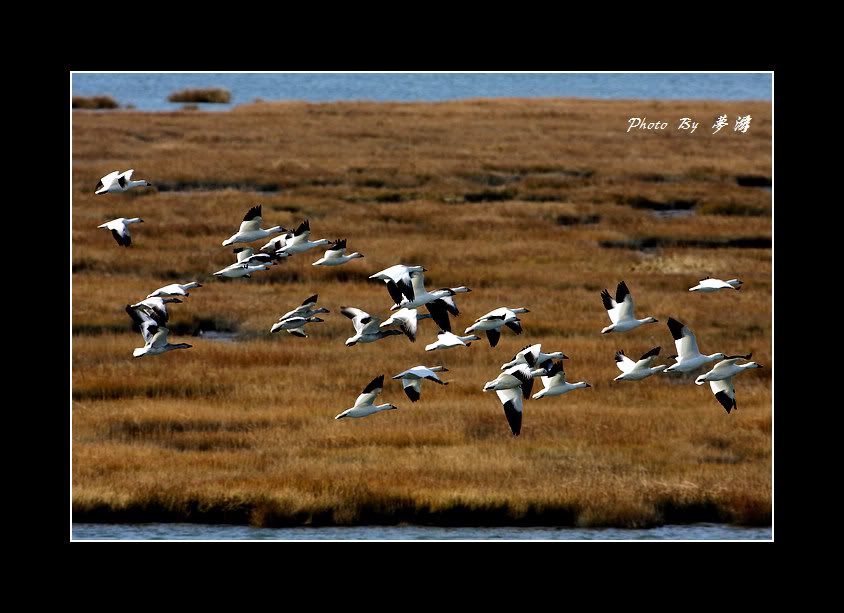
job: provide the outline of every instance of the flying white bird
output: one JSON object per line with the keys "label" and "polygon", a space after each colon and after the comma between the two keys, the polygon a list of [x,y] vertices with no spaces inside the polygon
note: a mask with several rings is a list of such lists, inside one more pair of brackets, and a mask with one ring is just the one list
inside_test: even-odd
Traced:
{"label": "flying white bird", "polygon": [[260,228],[262,221],[262,205],[258,204],[250,208],[243,218],[239,231],[221,243],[225,246],[237,243],[248,243],[287,231],[281,226],[275,226],[265,230]]}
{"label": "flying white bird", "polygon": [[309,241],[310,231],[309,220],[305,220],[296,228],[291,236],[286,236],[283,244],[275,253],[282,257],[304,252],[317,247],[330,244],[330,241],[326,239],[320,239],[316,241]]}
{"label": "flying white bird", "polygon": [[728,357],[722,352],[705,355],[700,353],[695,336],[687,326],[675,319],[669,317],[667,324],[674,340],[678,355],[670,356],[677,359],[676,363],[669,366],[664,372],[679,372],[688,373],[708,363]]}
{"label": "flying white bird", "polygon": [[252,265],[271,264],[273,263],[273,259],[271,255],[263,253],[255,254],[253,249],[250,247],[239,247],[232,250],[232,252],[237,255],[237,263]]}
{"label": "flying white bird", "polygon": [[617,351],[615,355],[616,366],[623,372],[613,379],[616,381],[626,380],[633,381],[637,381],[653,375],[666,369],[668,365],[658,365],[651,368],[651,364],[655,361],[662,348],[658,346],[643,354],[639,360],[635,362],[626,356],[622,350]]}
{"label": "flying white bird", "polygon": [[284,330],[293,335],[299,337],[307,337],[307,335],[304,331],[304,326],[308,323],[320,323],[324,321],[323,319],[313,316],[305,317],[297,316],[293,316],[277,322],[271,327],[270,332],[274,333],[280,330]]}
{"label": "flying white bird", "polygon": [[697,378],[695,383],[701,385],[708,381],[712,392],[729,415],[732,409],[737,409],[733,377],[747,369],[763,368],[763,366],[755,362],[749,362],[740,365],[735,363],[741,359],[749,359],[752,354],[744,356],[729,356],[729,358],[718,363],[713,369]]}
{"label": "flying white bird", "polygon": [[398,409],[398,406],[389,403],[377,405],[373,404],[377,396],[382,392],[384,376],[383,374],[374,379],[365,387],[363,391],[358,397],[353,407],[345,410],[334,417],[338,420],[346,417],[359,418],[367,416],[380,411]]}
{"label": "flying white bird", "polygon": [[433,351],[439,349],[447,349],[453,347],[463,346],[467,347],[471,345],[471,342],[480,340],[480,337],[475,335],[465,336],[457,336],[450,332],[441,331],[437,336],[437,340],[433,343],[426,345],[425,351]]}
{"label": "flying white bird", "polygon": [[711,293],[723,289],[727,289],[740,290],[743,282],[738,279],[733,279],[726,281],[707,277],[704,279],[700,280],[699,284],[688,289],[692,292]]}
{"label": "flying white bird", "polygon": [[391,325],[397,325],[404,334],[409,338],[411,342],[415,342],[418,326],[418,321],[423,319],[433,317],[429,314],[419,314],[416,309],[409,309],[403,308],[396,312],[389,318],[379,325],[382,328]]}
{"label": "flying white bird", "polygon": [[148,307],[133,307],[126,304],[126,311],[135,322],[140,326],[145,343],[144,347],[133,349],[133,357],[141,357],[145,355],[156,355],[173,350],[190,348],[193,346],[185,343],[173,344],[168,342],[169,329],[163,326],[157,319],[152,309]]}
{"label": "flying white bird", "polygon": [[718,363],[709,371],[698,376],[695,381],[698,386],[708,381],[713,381],[724,380],[734,376],[742,372],[746,369],[762,368],[762,366],[755,362],[748,362],[744,364],[736,364],[740,360],[749,360],[752,356],[752,352],[751,354],[736,356],[729,356],[724,360]]}
{"label": "flying white bird", "polygon": [[105,223],[98,226],[98,228],[104,228],[110,230],[114,238],[119,246],[129,247],[132,242],[128,227],[129,224],[138,223],[143,223],[143,219],[139,218],[123,218],[121,217]]}
{"label": "flying white bird", "polygon": [[101,178],[95,189],[95,195],[108,193],[123,192],[136,187],[151,186],[152,184],[144,180],[132,181],[131,177],[134,171],[133,168],[121,173],[114,171]]}
{"label": "flying white bird", "polygon": [[146,306],[153,310],[155,319],[164,324],[168,321],[169,315],[166,304],[171,303],[183,303],[179,298],[155,298],[148,298],[130,306],[134,308],[142,307]]}
{"label": "flying white bird", "polygon": [[171,284],[158,289],[148,295],[147,298],[160,297],[183,296],[189,296],[188,290],[201,287],[203,286],[197,282],[191,282],[186,284]]}
{"label": "flying white bird", "polygon": [[405,300],[393,305],[390,310],[396,310],[400,308],[415,308],[442,298],[450,297],[456,294],[470,292],[471,290],[465,286],[461,286],[453,288],[442,288],[429,293],[424,286],[424,272],[410,272],[411,283],[414,299]]}
{"label": "flying white bird", "polygon": [[278,322],[295,316],[307,318],[322,313],[330,313],[330,310],[322,307],[315,308],[318,300],[318,293],[307,298],[301,305],[279,317]]}
{"label": "flying white bird", "polygon": [[649,317],[640,320],[635,318],[634,313],[634,304],[633,299],[625,282],[621,281],[617,287],[615,300],[613,300],[606,288],[601,293],[603,304],[607,311],[612,324],[600,330],[602,334],[613,332],[625,332],[636,328],[644,324],[659,322],[655,318]]}
{"label": "flying white bird", "polygon": [[527,365],[521,364],[502,373],[494,380],[486,383],[483,390],[488,391],[495,390],[498,397],[503,406],[508,423],[514,436],[519,436],[521,428],[523,409],[523,403],[522,398],[528,398],[533,387],[534,377],[546,375],[546,369],[530,369]]}
{"label": "flying white bird", "polygon": [[392,377],[394,379],[401,379],[404,390],[411,402],[416,402],[419,398],[421,394],[421,384],[423,379],[427,379],[435,382],[441,385],[449,385],[441,380],[436,374],[436,372],[448,372],[448,369],[442,366],[426,367],[422,365],[418,365]]}
{"label": "flying white bird", "polygon": [[243,277],[250,278],[253,272],[269,270],[272,266],[269,264],[260,264],[236,263],[218,271],[213,273],[213,275],[218,277],[237,278]]}
{"label": "flying white bird", "polygon": [[569,359],[563,352],[541,353],[541,344],[535,344],[526,347],[515,354],[513,360],[501,366],[501,371],[521,364],[526,364],[532,368],[535,366],[541,368],[547,362],[554,359]]}
{"label": "flying white bird", "polygon": [[379,326],[381,320],[379,317],[373,316],[359,309],[352,307],[341,306],[340,313],[351,319],[356,333],[351,337],[346,340],[345,344],[349,347],[353,346],[357,343],[370,343],[389,336],[402,334],[401,330],[381,330]]}
{"label": "flying white bird", "polygon": [[544,389],[533,395],[532,399],[540,399],[544,397],[561,395],[576,389],[587,388],[593,387],[585,381],[574,383],[567,383],[565,380],[565,374],[562,361],[552,362],[551,366],[547,368],[547,376],[541,377]]}
{"label": "flying white bird", "polygon": [[335,266],[344,264],[354,259],[363,258],[363,254],[356,252],[346,255],[346,239],[337,239],[325,253],[323,257],[312,263],[313,266]]}
{"label": "flying white bird", "polygon": [[290,254],[280,251],[285,245],[287,240],[293,237],[293,232],[288,231],[274,238],[261,247],[260,251],[269,255],[275,261],[279,261],[290,256]]}
{"label": "flying white bird", "polygon": [[547,375],[546,369],[532,369],[523,364],[509,369],[500,374],[493,380],[486,383],[483,388],[483,391],[501,390],[520,387],[524,398],[528,398],[532,390],[534,382],[534,378]]}
{"label": "flying white bird", "polygon": [[374,274],[369,277],[371,279],[381,280],[385,282],[389,293],[397,306],[403,301],[405,297],[409,300],[413,300],[415,296],[410,275],[415,272],[421,273],[428,270],[421,266],[408,266],[401,264],[397,264]]}
{"label": "flying white bird", "polygon": [[491,347],[495,347],[499,341],[502,327],[506,326],[512,330],[517,335],[522,333],[520,321],[516,314],[526,313],[530,311],[522,307],[511,309],[507,307],[500,307],[478,318],[473,325],[472,325],[463,332],[467,334],[473,331],[485,331]]}
{"label": "flying white bird", "polygon": [[273,258],[267,254],[254,254],[254,250],[249,247],[240,247],[233,250],[237,257],[237,261],[223,269],[214,273],[214,276],[232,278],[236,278],[243,277],[250,278],[252,272],[268,270],[273,264]]}

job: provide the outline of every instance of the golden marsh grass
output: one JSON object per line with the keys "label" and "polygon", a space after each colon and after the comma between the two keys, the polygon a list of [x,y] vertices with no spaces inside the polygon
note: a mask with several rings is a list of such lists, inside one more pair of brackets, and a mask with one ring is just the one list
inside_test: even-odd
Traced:
{"label": "golden marsh grass", "polygon": [[[634,527],[686,521],[719,521],[763,525],[771,522],[771,248],[771,192],[738,184],[736,176],[771,177],[771,104],[757,102],[540,100],[501,99],[438,103],[255,103],[224,112],[73,114],[72,307],[73,520],[229,521],[259,525],[383,523],[609,525]],[[431,320],[421,321],[416,344],[402,335],[348,349],[343,343],[354,331],[338,308],[347,304],[386,318],[391,301],[382,282],[368,280],[368,275],[398,262],[425,265],[427,288],[467,285],[474,291],[456,297],[462,314],[452,324],[459,334],[478,316],[498,306],[527,307],[521,337],[505,329],[496,349],[483,340],[465,348],[425,353],[437,334]],[[735,378],[738,410],[727,416],[707,387],[680,376],[656,376],[640,382],[614,382],[616,349],[634,357],[659,344],[664,357],[676,352],[665,322],[672,315],[695,330],[702,352],[747,353],[766,367]],[[312,238],[348,238],[348,248],[366,256],[338,268],[311,267],[322,250],[300,254],[250,279],[219,280],[209,274],[235,261],[230,249],[219,244],[235,232],[247,208],[261,202],[265,227],[311,219]],[[497,396],[480,390],[519,349],[537,341],[545,351],[563,350],[568,381],[586,380],[594,387],[525,404],[522,435],[512,438]],[[143,345],[123,308],[165,284],[195,280],[204,284],[170,309],[171,342],[189,342],[194,348],[134,360],[131,349]],[[600,335],[608,320],[598,293],[624,279],[635,297],[637,317],[654,316],[661,322],[619,335]],[[301,339],[268,330],[277,318],[313,293],[330,312]],[[333,420],[373,377],[383,373],[387,382],[380,400],[401,408],[358,420]],[[411,403],[391,376],[416,364],[445,364],[448,387],[425,382],[419,403]],[[113,168],[133,168],[154,187],[94,197],[97,179]],[[146,220],[132,227],[133,247],[120,249],[99,224],[120,216]],[[705,275],[744,280],[742,291],[701,295],[686,291]],[[721,114],[754,116],[749,132],[709,134],[705,127]],[[665,133],[626,132],[628,117],[645,116],[670,122]],[[660,219],[652,209],[693,201],[694,215]],[[224,343],[189,334],[199,329],[232,330],[239,340]],[[707,247],[701,241],[762,239],[762,247]],[[648,249],[601,247],[602,242],[646,239],[657,241]],[[702,122],[693,136],[672,128],[685,115]]]}

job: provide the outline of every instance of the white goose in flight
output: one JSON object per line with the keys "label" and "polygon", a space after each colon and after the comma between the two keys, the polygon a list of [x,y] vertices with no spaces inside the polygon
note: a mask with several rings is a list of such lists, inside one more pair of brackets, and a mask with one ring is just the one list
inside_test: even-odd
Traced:
{"label": "white goose in flight", "polygon": [[237,263],[251,265],[272,264],[273,259],[270,255],[263,253],[255,254],[253,249],[250,247],[239,247],[232,250],[237,257]]}
{"label": "white goose in flight", "polygon": [[278,322],[293,317],[302,317],[307,318],[322,313],[330,313],[329,309],[321,307],[315,309],[318,298],[318,293],[305,299],[301,305],[279,317]]}
{"label": "white goose in flight", "polygon": [[708,380],[712,393],[729,415],[732,409],[737,409],[733,379],[736,375],[748,369],[762,368],[763,366],[755,362],[749,362],[740,365],[735,363],[741,359],[749,359],[752,354],[745,356],[732,356],[728,359],[720,362],[710,371],[698,377],[694,383],[701,385]]}
{"label": "white goose in flight", "polygon": [[348,348],[358,343],[370,343],[389,336],[403,334],[400,330],[389,329],[387,330],[381,330],[379,325],[381,321],[380,317],[373,316],[359,309],[352,307],[341,306],[340,313],[351,319],[356,333],[351,337],[346,340],[345,344]]}
{"label": "white goose in flight", "polygon": [[423,273],[428,270],[421,266],[408,266],[401,264],[397,264],[374,274],[369,277],[371,279],[381,280],[386,283],[389,294],[394,301],[395,305],[399,305],[404,299],[413,300],[415,296],[410,275],[415,272]]}
{"label": "white goose in flight", "polygon": [[126,311],[130,316],[141,328],[141,332],[145,342],[144,347],[133,349],[133,357],[141,357],[145,355],[156,355],[173,350],[190,348],[193,346],[186,343],[172,344],[168,342],[169,329],[158,323],[151,308],[145,307],[134,308],[127,304]]}
{"label": "white goose in flight", "polygon": [[145,343],[159,327],[165,326],[165,321],[158,311],[147,305],[140,304],[136,305],[126,305],[125,310],[132,320],[139,328]]}
{"label": "white goose in flight", "polygon": [[163,324],[166,324],[169,318],[169,314],[166,305],[170,303],[182,303],[181,299],[175,298],[148,298],[132,305],[129,305],[133,308],[148,307],[153,310],[155,319]]}
{"label": "white goose in flight", "polygon": [[418,321],[423,319],[433,317],[429,314],[422,314],[418,313],[417,309],[412,309],[402,308],[382,323],[380,325],[381,328],[391,325],[397,325],[402,332],[408,337],[411,342],[415,342],[418,328]]}
{"label": "white goose in flight", "polygon": [[309,241],[310,231],[309,220],[305,220],[295,229],[292,235],[284,238],[284,244],[275,253],[282,257],[304,252],[323,245],[331,244],[331,241],[324,239],[320,239],[316,241]]}
{"label": "white goose in flight", "polygon": [[743,282],[738,279],[732,279],[727,281],[706,277],[700,281],[698,285],[689,288],[690,293],[691,292],[711,293],[723,289],[727,289],[740,290]]}
{"label": "white goose in flight", "polygon": [[424,286],[424,272],[412,272],[410,276],[414,298],[403,300],[401,303],[393,305],[390,310],[396,310],[400,308],[415,308],[443,298],[454,296],[456,294],[470,292],[471,290],[465,286],[461,286],[453,288],[442,288],[429,293]]}
{"label": "white goose in flight", "polygon": [[243,277],[250,278],[253,272],[266,270],[270,269],[273,264],[273,259],[270,255],[264,254],[259,254],[255,255],[253,249],[248,248],[236,248],[232,251],[237,255],[237,261],[223,269],[214,273],[213,276],[232,278],[236,278]]}
{"label": "white goose in flight", "polygon": [[664,372],[678,372],[687,373],[716,360],[723,359],[727,357],[724,353],[715,353],[707,355],[700,353],[695,336],[687,326],[670,316],[666,323],[674,339],[678,354],[674,356],[669,356],[677,359],[676,363],[669,366]]}
{"label": "white goose in flight", "polygon": [[625,282],[621,281],[617,287],[615,300],[613,300],[608,291],[604,289],[601,294],[604,307],[607,311],[612,324],[600,330],[602,334],[613,332],[623,332],[631,330],[648,323],[656,323],[659,321],[652,317],[648,317],[640,320],[635,318],[634,313],[634,304],[633,299]]}
{"label": "white goose in flight", "polygon": [[622,374],[614,378],[614,381],[638,381],[653,375],[666,369],[668,365],[658,365],[651,368],[651,364],[655,361],[662,348],[658,346],[650,350],[644,354],[635,362],[626,356],[623,350],[617,351],[615,355],[616,364]]}
{"label": "white goose in flight", "polygon": [[122,173],[114,171],[101,178],[96,187],[94,193],[98,195],[107,193],[124,192],[137,187],[152,186],[150,182],[144,180],[132,181],[131,177],[134,171],[132,168]]}
{"label": "white goose in flight", "polygon": [[707,372],[698,376],[695,381],[698,386],[708,381],[714,381],[723,380],[734,376],[742,372],[747,369],[762,368],[761,365],[755,362],[748,362],[744,364],[736,364],[740,360],[749,360],[752,356],[752,352],[751,354],[736,356],[729,356],[724,360],[716,364],[714,368]]}
{"label": "white goose in flight", "polygon": [[222,246],[226,246],[237,243],[247,243],[269,237],[286,231],[282,226],[275,226],[265,230],[260,228],[262,221],[262,205],[258,204],[250,208],[243,218],[238,232],[222,242]]}
{"label": "white goose in flight", "polygon": [[318,317],[312,316],[302,317],[304,316],[292,316],[276,322],[271,328],[269,332],[274,333],[283,330],[294,336],[306,338],[307,336],[304,330],[304,326],[308,323],[322,323],[324,320]]}
{"label": "white goose in flight", "polygon": [[517,314],[530,312],[527,308],[521,307],[516,308],[500,307],[478,318],[475,323],[466,329],[464,333],[468,334],[473,331],[486,331],[487,337],[491,347],[494,347],[499,343],[501,327],[506,326],[519,336],[523,331]]}
{"label": "white goose in flight", "polygon": [[250,278],[253,272],[269,270],[271,266],[262,264],[258,265],[240,264],[233,264],[219,271],[213,273],[213,276],[231,278]]}
{"label": "white goose in flight", "polygon": [[261,247],[260,252],[269,254],[272,257],[274,261],[283,259],[289,257],[290,254],[279,251],[285,246],[288,239],[293,237],[293,232],[288,231],[272,239],[267,243]]}
{"label": "white goose in flight", "polygon": [[363,391],[358,397],[353,407],[345,410],[334,417],[337,420],[348,417],[357,418],[361,418],[382,411],[399,409],[396,405],[388,403],[377,405],[373,404],[377,396],[382,392],[384,376],[383,374],[374,379],[365,387]]}
{"label": "white goose in flight", "polygon": [[438,372],[448,372],[448,369],[442,366],[427,367],[422,365],[418,365],[400,373],[392,377],[394,379],[401,379],[404,390],[411,402],[416,402],[419,398],[421,394],[421,384],[423,379],[427,379],[435,382],[441,385],[448,385],[448,382],[444,382],[435,374]]}
{"label": "white goose in flight", "polygon": [[441,331],[437,336],[437,340],[433,343],[426,345],[425,350],[428,351],[433,351],[439,349],[447,349],[453,347],[463,346],[467,347],[471,345],[471,342],[481,340],[478,336],[474,335],[464,336],[457,336],[450,332]]}
{"label": "white goose in flight", "polygon": [[337,239],[325,253],[323,257],[312,263],[313,266],[335,266],[344,264],[354,259],[363,258],[363,254],[356,252],[346,255],[346,239]]}
{"label": "white goose in flight", "polygon": [[119,246],[129,247],[132,242],[128,227],[129,224],[138,223],[143,223],[143,219],[139,218],[123,218],[121,217],[99,225],[98,228],[104,228],[110,230],[114,238]]}
{"label": "white goose in flight", "polygon": [[565,379],[565,374],[562,361],[552,362],[551,366],[547,368],[547,375],[541,378],[544,389],[533,395],[532,399],[539,399],[550,396],[555,396],[564,394],[576,389],[589,388],[593,386],[584,381],[573,383],[567,383]]}
{"label": "white goose in flight", "polygon": [[545,353],[541,352],[541,344],[536,344],[526,347],[515,354],[513,360],[501,366],[501,371],[521,364],[525,364],[532,368],[535,366],[541,368],[547,362],[554,359],[570,359],[564,353],[560,352]]}
{"label": "white goose in flight", "polygon": [[547,375],[546,369],[532,369],[523,364],[509,369],[500,374],[493,380],[486,383],[483,388],[483,391],[503,390],[517,387],[521,388],[522,394],[524,398],[528,398],[532,390],[534,382],[534,378]]}
{"label": "white goose in flight", "polygon": [[147,298],[162,297],[183,296],[187,297],[189,294],[188,290],[195,288],[203,287],[199,282],[191,282],[186,284],[171,284],[158,289],[148,295]]}

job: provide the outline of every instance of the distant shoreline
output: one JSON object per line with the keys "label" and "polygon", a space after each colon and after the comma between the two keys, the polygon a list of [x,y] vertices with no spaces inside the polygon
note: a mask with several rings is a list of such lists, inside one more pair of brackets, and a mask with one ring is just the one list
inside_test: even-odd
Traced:
{"label": "distant shoreline", "polygon": [[[654,515],[650,517],[630,517],[622,521],[586,523],[577,521],[581,511],[573,507],[562,507],[538,509],[530,505],[522,511],[503,505],[472,509],[460,504],[437,510],[424,507],[416,507],[409,501],[385,501],[383,506],[375,504],[357,509],[357,518],[353,521],[337,521],[331,509],[302,510],[291,513],[266,504],[217,505],[191,500],[174,507],[151,504],[139,505],[135,508],[114,509],[102,505],[84,510],[74,509],[72,519],[76,523],[124,524],[143,523],[179,523],[244,525],[266,528],[299,527],[347,527],[371,525],[390,526],[400,524],[441,527],[538,527],[638,529],[660,527],[666,525],[685,525],[701,523],[714,523],[745,527],[771,527],[772,514],[770,509],[760,508],[741,516],[715,504],[682,504],[666,501],[654,507]],[[393,509],[388,507],[396,504],[401,505]]]}
{"label": "distant shoreline", "polygon": [[282,99],[264,99],[227,103],[208,103],[204,102],[172,103],[170,108],[154,109],[143,109],[118,101],[120,106],[113,108],[72,108],[73,112],[90,113],[101,113],[110,112],[163,114],[176,112],[207,113],[217,113],[234,111],[259,105],[281,106],[286,105],[308,105],[312,106],[372,104],[379,105],[440,105],[453,103],[462,104],[476,104],[521,101],[527,103],[560,102],[585,102],[603,103],[607,102],[637,104],[650,103],[679,104],[737,104],[773,104],[771,100],[750,98],[746,99],[692,98],[600,98],[584,96],[535,96],[529,97],[491,96],[481,97],[454,98],[439,100],[405,100],[349,99],[322,101],[318,100]]}

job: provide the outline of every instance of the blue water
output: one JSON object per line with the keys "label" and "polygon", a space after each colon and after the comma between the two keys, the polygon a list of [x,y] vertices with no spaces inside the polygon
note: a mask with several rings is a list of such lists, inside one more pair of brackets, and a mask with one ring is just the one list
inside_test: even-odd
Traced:
{"label": "blue water", "polygon": [[112,95],[121,106],[132,105],[141,110],[172,110],[181,108],[183,104],[167,102],[167,95],[182,88],[222,87],[232,92],[231,104],[199,104],[202,109],[223,110],[261,98],[267,100],[301,100],[313,102],[325,102],[341,100],[406,101],[432,101],[484,97],[580,97],[610,99],[705,99],[728,100],[772,100],[772,78],[771,74],[676,74],[612,74],[460,73],[438,74],[403,73],[397,74],[330,74],[176,73],[100,74],[78,73],[72,75],[72,95]]}
{"label": "blue water", "polygon": [[259,528],[246,526],[175,523],[131,524],[96,524],[74,523],[72,527],[72,540],[772,540],[772,527],[749,528],[718,524],[671,525],[648,529],[511,527],[477,528],[468,527],[448,528],[420,526],[394,526]]}

